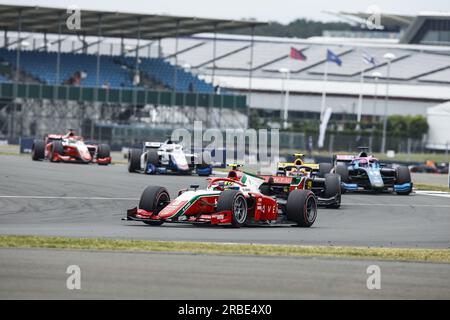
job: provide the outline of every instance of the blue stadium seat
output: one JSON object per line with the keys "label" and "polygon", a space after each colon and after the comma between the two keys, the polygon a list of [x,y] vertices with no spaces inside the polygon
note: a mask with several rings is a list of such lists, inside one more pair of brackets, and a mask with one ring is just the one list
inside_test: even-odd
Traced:
{"label": "blue stadium seat", "polygon": [[10,82],[9,81],[9,80],[2,75],[0,75],[0,83]]}
{"label": "blue stadium seat", "polygon": [[[53,52],[33,51],[21,51],[20,56],[20,68],[37,80],[45,84],[54,85],[62,84],[71,77],[78,71],[84,71],[87,76],[81,80],[80,86],[93,87],[97,86],[97,56],[94,54],[70,53],[61,53],[60,74],[59,81],[57,81],[56,74],[56,69],[57,53]],[[175,67],[163,59],[157,58],[140,58],[141,62],[140,67],[140,71],[171,89],[173,89],[175,71],[177,76],[176,87],[176,91],[188,92],[192,82],[192,88],[194,92],[205,93],[213,93],[214,89],[212,85],[202,80],[190,73],[179,67]],[[107,85],[111,88],[128,87],[133,87],[132,76],[129,70],[133,70],[135,65],[135,58],[129,57],[108,56],[100,55],[100,68],[98,84],[100,86]],[[10,50],[2,48],[0,51],[0,59],[9,62],[12,66],[16,66],[16,50]]]}
{"label": "blue stadium seat", "polygon": [[[56,66],[57,54],[53,52],[21,51],[20,68],[37,80],[43,83],[51,85],[62,84],[71,77],[78,71],[84,71],[88,76],[80,81],[82,86],[93,87],[97,86],[97,80],[96,76],[97,72],[96,65],[98,56],[90,54],[61,53],[60,76],[58,82],[56,78]],[[132,87],[132,80],[127,70],[125,70],[119,65],[114,62],[112,57],[102,55],[100,58],[99,86],[107,85],[112,88],[123,87]],[[0,49],[0,57],[14,66],[16,65],[16,50],[12,50]]]}

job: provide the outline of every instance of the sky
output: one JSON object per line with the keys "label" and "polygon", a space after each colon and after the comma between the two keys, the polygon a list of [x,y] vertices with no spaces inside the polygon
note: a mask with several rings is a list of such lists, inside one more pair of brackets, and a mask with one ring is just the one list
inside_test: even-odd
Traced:
{"label": "sky", "polygon": [[134,12],[141,13],[181,15],[214,18],[233,19],[254,18],[261,21],[275,21],[283,23],[287,23],[299,18],[307,18],[312,20],[331,21],[337,20],[334,17],[323,12],[328,11],[336,12],[340,11],[361,12],[366,12],[369,7],[377,6],[382,12],[415,15],[422,11],[441,11],[450,12],[450,0],[444,0],[368,0],[340,0],[336,1],[328,0],[314,0],[310,1],[290,0],[139,0],[108,1],[102,0],[30,0],[16,0],[4,1],[0,0],[0,4],[10,4],[39,6],[64,7],[76,5],[82,9]]}

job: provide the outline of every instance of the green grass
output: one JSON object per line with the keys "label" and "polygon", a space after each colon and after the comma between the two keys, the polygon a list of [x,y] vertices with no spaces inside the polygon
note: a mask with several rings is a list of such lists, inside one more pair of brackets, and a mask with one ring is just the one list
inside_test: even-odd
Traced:
{"label": "green grass", "polygon": [[223,254],[265,256],[325,257],[378,260],[412,261],[450,263],[450,249],[422,249],[388,248],[348,247],[320,246],[274,245],[246,244],[227,244],[191,242],[157,241],[135,240],[119,240],[91,238],[46,237],[35,236],[0,236],[0,248],[37,248],[83,250],[133,251],[144,252],[170,252],[200,254]]}
{"label": "green grass", "polygon": [[420,190],[433,191],[437,191],[450,192],[450,190],[449,188],[444,186],[431,184],[419,183],[414,183],[414,188]]}

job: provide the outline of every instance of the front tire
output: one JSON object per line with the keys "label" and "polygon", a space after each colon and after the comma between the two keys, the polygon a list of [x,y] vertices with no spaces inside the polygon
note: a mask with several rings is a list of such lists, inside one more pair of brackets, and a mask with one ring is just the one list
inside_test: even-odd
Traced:
{"label": "front tire", "polygon": [[[145,157],[145,163],[144,174],[145,172],[147,175],[147,171],[149,164],[153,165],[155,168],[159,166],[159,157],[157,149],[150,149],[146,152]],[[154,174],[157,172],[153,171],[152,174]]]}
{"label": "front tire", "polygon": [[[335,173],[341,176],[341,182],[346,183],[348,183],[349,179],[349,177],[348,170],[346,166],[342,164],[337,164],[335,169]],[[346,189],[344,188],[342,188],[341,192],[343,195],[346,191]]]}
{"label": "front tire", "polygon": [[218,199],[217,208],[217,212],[226,211],[231,211],[232,215],[231,225],[236,228],[239,228],[246,224],[247,216],[247,202],[244,196],[240,191],[236,190],[224,190],[220,195]]}
{"label": "front tire", "polygon": [[[198,164],[196,169],[200,169],[201,170],[205,169],[210,168],[210,165],[208,164],[204,161],[203,160],[201,164]],[[205,177],[209,177],[210,175],[210,173],[206,174],[197,174],[200,176]]]}
{"label": "front tire", "polygon": [[[156,214],[160,212],[170,201],[170,196],[166,188],[157,186],[148,186],[144,191],[141,196],[139,203],[139,208],[149,212],[152,212]],[[149,225],[158,226],[163,224],[163,221],[144,221],[145,224]]]}
{"label": "front tire", "polygon": [[[411,183],[411,177],[409,169],[405,166],[400,166],[396,168],[396,184],[400,184]],[[408,195],[412,192],[412,188],[407,191],[401,192],[397,192],[398,195]]]}
{"label": "front tire", "polygon": [[107,144],[100,144],[99,146],[98,144],[97,155],[97,159],[100,158],[109,158],[110,156],[110,146]]}
{"label": "front tire", "polygon": [[45,157],[45,142],[42,140],[34,140],[34,141],[32,149],[32,160],[35,161],[43,160]]}
{"label": "front tire", "polygon": [[147,151],[147,162],[157,167],[159,166],[159,157],[158,150],[156,149],[151,149]]}
{"label": "front tire", "polygon": [[140,169],[140,164],[141,150],[135,148],[131,148],[129,151],[128,156],[128,172],[132,173],[135,172]]}
{"label": "front tire", "polygon": [[309,190],[301,190],[297,189],[292,191],[289,195],[286,205],[286,211],[287,219],[290,221],[296,222],[299,227],[311,227],[314,223],[316,219],[317,215],[317,201],[315,196],[313,192]]}

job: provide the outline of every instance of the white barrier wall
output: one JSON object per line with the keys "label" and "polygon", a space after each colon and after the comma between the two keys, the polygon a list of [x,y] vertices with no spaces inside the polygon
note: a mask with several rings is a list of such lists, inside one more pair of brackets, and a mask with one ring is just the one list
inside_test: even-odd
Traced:
{"label": "white barrier wall", "polygon": [[439,150],[448,150],[450,147],[450,132],[449,128],[450,120],[450,102],[447,102],[428,109],[427,114],[427,118],[429,126],[427,148]]}

